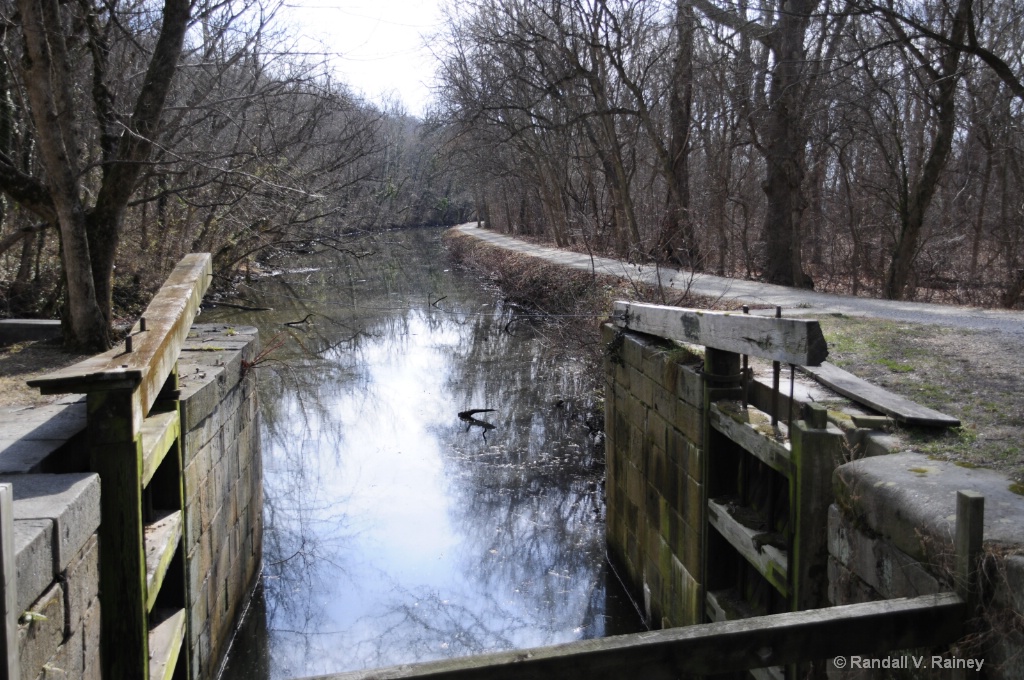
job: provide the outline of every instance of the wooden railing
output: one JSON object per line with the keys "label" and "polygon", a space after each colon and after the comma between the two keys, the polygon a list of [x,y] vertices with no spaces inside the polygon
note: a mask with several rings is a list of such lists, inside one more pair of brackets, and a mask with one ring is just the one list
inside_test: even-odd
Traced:
{"label": "wooden railing", "polygon": [[934,646],[953,642],[962,635],[966,607],[958,595],[950,593],[867,603],[676,628],[598,639],[584,640],[549,647],[520,650],[317,677],[315,680],[568,680],[620,680],[624,678],[664,680],[759,669],[768,666],[792,664],[801,661],[853,655],[881,655],[889,651]]}
{"label": "wooden railing", "polygon": [[796,667],[807,662],[859,656],[863,659],[879,658],[890,653],[919,648],[933,649],[962,639],[979,593],[978,569],[984,518],[984,498],[975,492],[958,491],[955,538],[956,564],[956,592],[887,600],[747,618],[605,638],[576,641],[560,645],[320,676],[306,680],[579,680],[619,680],[624,677],[663,680],[743,671],[762,672],[771,667]]}
{"label": "wooden railing", "polygon": [[29,382],[44,394],[78,393],[87,395],[87,436],[90,466],[101,477],[100,575],[102,664],[105,678],[156,680],[188,677],[187,624],[187,590],[183,535],[186,522],[183,495],[181,436],[177,360],[211,278],[210,254],[189,254],[178,264],[128,336],[125,345]]}

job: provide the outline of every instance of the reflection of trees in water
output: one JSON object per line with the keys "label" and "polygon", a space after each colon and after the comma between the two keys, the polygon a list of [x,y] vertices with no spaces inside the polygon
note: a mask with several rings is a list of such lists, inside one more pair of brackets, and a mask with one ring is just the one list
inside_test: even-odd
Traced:
{"label": "reflection of trees in water", "polygon": [[[544,351],[544,343],[534,339],[534,323],[500,304],[492,306],[441,275],[443,265],[430,241],[438,232],[395,234],[409,245],[377,257],[343,263],[292,279],[267,282],[276,322],[261,330],[264,341],[283,328],[280,324],[314,313],[311,323],[283,329],[289,339],[278,361],[259,371],[265,450],[265,514],[264,581],[274,677],[285,677],[551,643],[603,632],[606,595],[601,491],[603,455],[580,422],[592,379],[563,354]],[[336,631],[325,599],[342,590],[350,574],[367,570],[353,546],[359,537],[344,515],[346,498],[359,486],[359,470],[341,453],[361,444],[342,428],[339,409],[348,417],[379,416],[393,400],[384,399],[370,365],[392,365],[411,351],[423,352],[426,342],[438,358],[445,393],[452,402],[424,405],[426,410],[450,409],[450,421],[430,429],[448,448],[444,460],[453,529],[464,552],[452,561],[463,572],[443,588],[395,583],[374,614]],[[497,426],[484,442],[477,427],[468,432],[456,413],[482,406],[499,410],[480,416]],[[383,414],[400,422],[407,413]]]}
{"label": "reflection of trees in water", "polygon": [[[328,622],[320,595],[349,574],[346,563],[353,534],[345,515],[346,494],[338,492],[338,481],[331,473],[332,461],[343,444],[343,433],[327,415],[328,403],[318,391],[305,390],[295,391],[283,386],[275,401],[274,417],[264,419],[264,561],[263,578],[272,665],[278,677],[304,674],[304,660],[321,654],[322,634]],[[282,381],[283,374],[276,374],[275,380]]]}
{"label": "reflection of trees in water", "polygon": [[452,348],[450,388],[466,406],[497,408],[490,421],[497,426],[486,442],[476,435],[449,433],[448,441],[460,442],[448,460],[449,476],[459,480],[458,522],[470,545],[484,546],[485,553],[465,556],[467,562],[477,565],[473,574],[489,592],[501,592],[511,585],[528,591],[535,608],[533,625],[548,627],[551,634],[573,629],[583,637],[596,625],[597,611],[588,597],[600,578],[605,550],[600,487],[603,477],[603,452],[581,421],[591,404],[587,403],[591,378],[559,352],[545,352],[544,344],[528,336],[530,323],[517,323],[517,338],[506,332],[513,313],[499,308],[490,316],[471,319],[470,341]]}
{"label": "reflection of trees in water", "polygon": [[[316,467],[308,465],[310,452],[304,447],[288,448],[275,444],[264,477],[264,522],[263,575],[267,614],[271,637],[288,636],[288,645],[270,644],[274,668],[287,673],[291,669],[286,657],[303,657],[317,652],[314,633],[325,630],[326,618],[322,600],[317,595],[346,576],[345,547],[352,539],[344,512],[345,497],[329,497],[317,474]],[[284,659],[281,652],[289,649]]]}
{"label": "reflection of trees in water", "polygon": [[421,588],[413,591],[397,589],[394,602],[382,603],[385,613],[369,622],[374,634],[356,643],[353,652],[363,668],[406,663],[430,659],[460,657],[516,647],[516,632],[531,626],[532,622],[507,609],[497,598],[490,594],[477,595],[468,607],[456,597]]}

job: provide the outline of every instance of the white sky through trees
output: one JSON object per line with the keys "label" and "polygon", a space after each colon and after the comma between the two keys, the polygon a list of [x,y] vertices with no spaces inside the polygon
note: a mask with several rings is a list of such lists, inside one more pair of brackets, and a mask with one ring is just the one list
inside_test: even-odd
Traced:
{"label": "white sky through trees", "polygon": [[284,9],[278,16],[277,23],[292,28],[299,41],[298,48],[329,53],[334,73],[357,93],[378,104],[388,99],[401,101],[410,115],[422,116],[430,98],[434,74],[434,60],[426,44],[426,39],[439,31],[441,21],[440,0],[287,0]]}

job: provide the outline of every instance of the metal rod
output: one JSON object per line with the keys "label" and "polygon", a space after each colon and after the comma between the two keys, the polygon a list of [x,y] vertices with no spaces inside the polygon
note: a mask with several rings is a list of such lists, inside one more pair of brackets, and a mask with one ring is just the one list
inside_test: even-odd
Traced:
{"label": "metal rod", "polygon": [[[779,361],[773,361],[772,365],[773,371],[773,385],[771,411],[771,424],[773,428],[777,427],[778,421],[778,398],[780,383],[780,377],[781,365]],[[776,311],[775,318],[782,318],[782,310],[781,306],[776,306]]]}
{"label": "metal rod", "polygon": [[125,353],[133,353],[133,345],[132,336],[128,335],[125,340]]}
{"label": "metal rod", "polygon": [[[749,386],[748,363],[748,355],[743,353],[742,358],[742,406],[745,411],[748,407],[748,392]],[[749,314],[749,305],[743,305],[742,310],[744,314]]]}
{"label": "metal rod", "polygon": [[794,396],[794,384],[795,364],[789,364],[790,370],[790,385],[789,398],[788,421],[788,425],[791,429],[793,426]]}
{"label": "metal rod", "polygon": [[145,317],[144,316],[139,318],[140,331],[143,332],[147,330],[147,321]]}

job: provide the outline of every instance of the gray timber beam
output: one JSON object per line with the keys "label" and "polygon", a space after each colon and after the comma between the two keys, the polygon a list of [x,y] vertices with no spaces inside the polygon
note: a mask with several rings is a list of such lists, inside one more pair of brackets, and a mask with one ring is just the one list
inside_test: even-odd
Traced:
{"label": "gray timber beam", "polygon": [[840,394],[871,409],[890,416],[898,421],[913,425],[919,425],[935,427],[957,427],[961,424],[960,420],[929,408],[866,381],[828,362],[824,362],[818,367],[801,367],[802,371],[810,375],[820,383]]}
{"label": "gray timber beam", "polygon": [[195,253],[186,256],[180,261],[142,315],[145,323],[138,323],[130,330],[131,352],[123,345],[28,382],[30,386],[39,388],[42,394],[85,393],[115,390],[133,390],[136,402],[133,407],[133,431],[137,431],[172,369],[210,282],[212,269],[210,253]]}
{"label": "gray timber beam", "polygon": [[725,312],[716,312],[623,301],[617,301],[613,305],[612,321],[619,328],[658,336],[669,339],[801,366],[818,366],[828,357],[827,345],[817,320],[764,317]]}
{"label": "gray timber beam", "polygon": [[966,606],[956,594],[944,594],[897,599],[750,618],[599,639],[583,640],[560,645],[317,677],[317,680],[396,680],[402,678],[424,680],[617,680],[628,677],[650,680],[674,680],[682,674],[714,674],[789,664],[814,658],[879,654],[893,650],[944,645],[959,639],[962,633]]}

